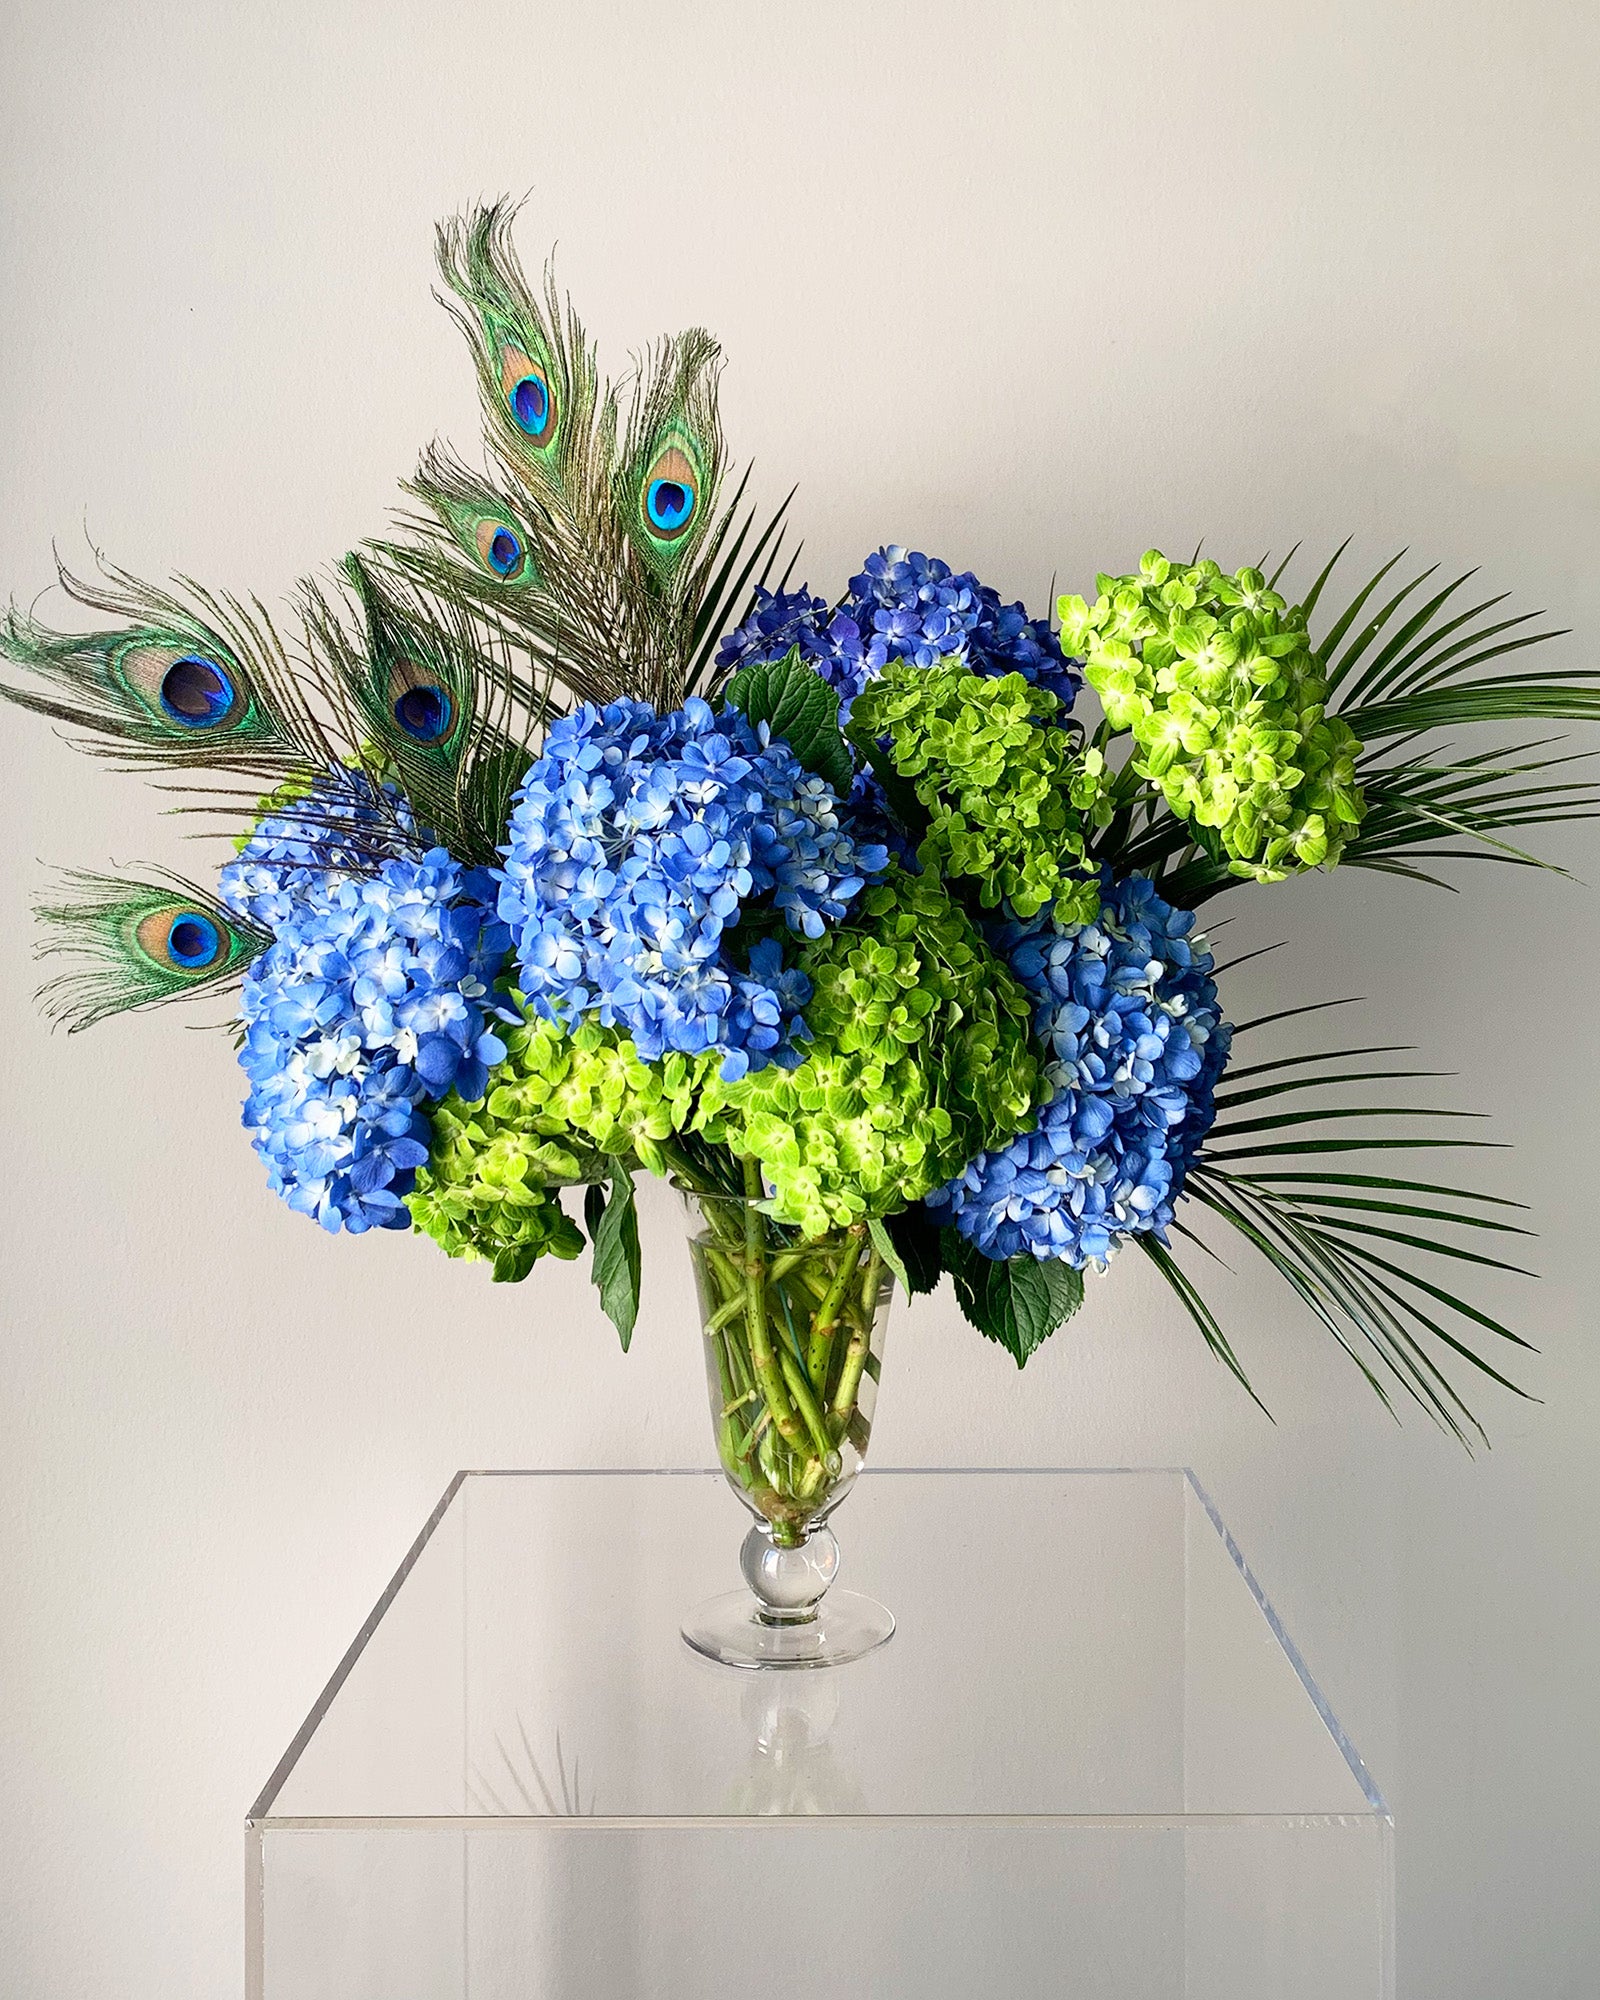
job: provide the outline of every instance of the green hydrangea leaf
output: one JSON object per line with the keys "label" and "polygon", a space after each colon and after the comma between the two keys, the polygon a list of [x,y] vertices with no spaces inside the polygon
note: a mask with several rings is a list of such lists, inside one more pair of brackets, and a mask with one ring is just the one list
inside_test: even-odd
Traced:
{"label": "green hydrangea leaf", "polygon": [[743,712],[751,724],[768,723],[773,737],[785,740],[802,766],[826,780],[840,798],[850,793],[855,769],[838,721],[839,699],[835,690],[804,661],[797,646],[776,662],[755,662],[737,672],[726,686],[726,704]]}
{"label": "green hydrangea leaf", "polygon": [[[641,1281],[641,1257],[633,1183],[625,1164],[612,1162],[610,1194],[591,1224],[593,1247],[591,1273],[604,1310],[618,1330],[624,1352],[628,1352],[638,1312]],[[586,1220],[594,1214],[596,1187],[585,1192]]]}
{"label": "green hydrangea leaf", "polygon": [[974,1328],[1006,1349],[1021,1368],[1042,1343],[1079,1308],[1084,1295],[1083,1273],[1059,1261],[1041,1262],[1026,1254],[1002,1261],[988,1259],[952,1229],[942,1232],[944,1257],[951,1272],[962,1311]]}
{"label": "green hydrangea leaf", "polygon": [[895,1243],[882,1218],[874,1216],[868,1219],[868,1228],[871,1241],[901,1289],[909,1297],[911,1289],[908,1273]]}
{"label": "green hydrangea leaf", "polygon": [[942,1233],[922,1206],[918,1205],[885,1218],[885,1226],[898,1254],[908,1295],[931,1293],[936,1289],[945,1268],[942,1245]]}

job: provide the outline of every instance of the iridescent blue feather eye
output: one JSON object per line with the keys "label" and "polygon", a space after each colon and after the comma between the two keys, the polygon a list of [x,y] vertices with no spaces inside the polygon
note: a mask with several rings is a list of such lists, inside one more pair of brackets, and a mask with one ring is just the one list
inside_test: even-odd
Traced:
{"label": "iridescent blue feather eye", "polygon": [[408,687],[393,704],[394,719],[401,730],[415,741],[426,744],[436,743],[448,733],[452,721],[453,705],[447,692],[437,684],[424,683]]}
{"label": "iridescent blue feather eye", "polygon": [[168,950],[175,962],[186,969],[197,969],[211,962],[217,955],[221,941],[217,927],[208,917],[196,912],[182,914],[174,921],[168,939]]}
{"label": "iridescent blue feather eye", "polygon": [[512,530],[502,524],[496,528],[488,542],[487,555],[490,566],[502,577],[510,577],[521,564],[523,552],[520,540]]}
{"label": "iridescent blue feather eye", "polygon": [[170,718],[186,728],[203,729],[214,727],[226,718],[234,705],[235,691],[229,676],[213,661],[198,655],[188,655],[175,660],[163,675],[160,685],[160,705]]}
{"label": "iridescent blue feather eye", "polygon": [[668,444],[657,452],[643,480],[641,499],[642,525],[656,546],[678,540],[688,534],[698,514],[700,477],[694,462],[678,444]]}
{"label": "iridescent blue feather eye", "polygon": [[552,438],[555,409],[547,368],[515,345],[501,346],[499,357],[499,377],[502,394],[517,427],[535,444],[548,444]]}
{"label": "iridescent blue feather eye", "polygon": [[506,520],[489,517],[479,520],[473,538],[477,553],[485,565],[502,580],[513,581],[520,580],[527,565],[527,553],[521,536]]}
{"label": "iridescent blue feather eye", "polygon": [[675,479],[661,478],[651,482],[647,497],[647,509],[652,526],[662,533],[674,533],[686,524],[694,505],[694,490],[684,482]]}
{"label": "iridescent blue feather eye", "polygon": [[550,400],[546,384],[536,375],[528,375],[519,380],[511,391],[510,406],[515,421],[525,433],[536,440],[542,437],[548,428],[550,415]]}
{"label": "iridescent blue feather eye", "polygon": [[137,933],[139,945],[153,959],[178,971],[195,972],[207,970],[215,964],[224,951],[224,937],[219,925],[204,912],[180,908],[153,911],[138,924]]}

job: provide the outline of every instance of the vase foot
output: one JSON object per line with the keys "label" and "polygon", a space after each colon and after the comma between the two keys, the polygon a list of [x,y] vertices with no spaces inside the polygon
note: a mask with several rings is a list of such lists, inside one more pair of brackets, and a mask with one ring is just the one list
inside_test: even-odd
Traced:
{"label": "vase foot", "polygon": [[893,1614],[870,1597],[845,1590],[831,1590],[810,1618],[796,1623],[763,1617],[759,1603],[749,1592],[740,1590],[714,1597],[695,1607],[681,1626],[683,1640],[697,1653],[725,1665],[752,1670],[820,1668],[841,1665],[860,1658],[885,1643],[895,1631]]}

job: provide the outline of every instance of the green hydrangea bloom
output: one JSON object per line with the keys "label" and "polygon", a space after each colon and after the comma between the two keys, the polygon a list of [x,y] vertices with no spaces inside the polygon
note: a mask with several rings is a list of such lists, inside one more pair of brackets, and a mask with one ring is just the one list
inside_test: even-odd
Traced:
{"label": "green hydrangea bloom", "polygon": [[442,1110],[436,1117],[431,1163],[418,1171],[417,1186],[407,1203],[414,1227],[426,1233],[451,1257],[492,1262],[495,1281],[516,1281],[524,1278],[542,1255],[577,1258],[584,1240],[574,1221],[564,1213],[557,1191],[537,1178],[538,1167],[513,1134],[502,1131],[490,1135]]}
{"label": "green hydrangea bloom", "polygon": [[1171,810],[1201,830],[1206,845],[1221,848],[1233,874],[1272,882],[1300,869],[1333,865],[1364,815],[1364,799],[1354,777],[1360,745],[1348,725],[1324,712],[1328,688],[1310,645],[1304,615],[1267,587],[1261,572],[1246,568],[1229,577],[1213,561],[1181,566],[1150,550],[1133,576],[1098,576],[1096,603],[1065,595],[1058,603],[1063,648],[1084,658],[1086,675],[1114,729],[1131,731],[1137,748],[1133,771],[1159,786]]}
{"label": "green hydrangea bloom", "polygon": [[587,1019],[570,1035],[538,1017],[526,1016],[522,1025],[501,1032],[508,1055],[493,1071],[485,1100],[467,1105],[453,1092],[434,1110],[432,1152],[407,1203],[413,1220],[452,1256],[490,1259],[497,1279],[521,1279],[543,1253],[572,1258],[582,1249],[583,1238],[559,1205],[558,1186],[604,1177],[607,1155],[666,1171],[659,1145],[684,1128],[694,1110],[698,1085],[718,1066],[714,1056],[691,1059],[674,1053],[655,1065],[641,1062],[630,1039]]}
{"label": "green hydrangea bloom", "polygon": [[1099,909],[1098,874],[1085,863],[1085,828],[1109,823],[1104,761],[1098,750],[1081,748],[1074,734],[1044,726],[1061,708],[1056,697],[1015,674],[983,678],[956,660],[925,668],[906,662],[891,664],[854,699],[850,734],[866,747],[888,738],[893,770],[911,783],[931,822],[917,853],[925,868],[977,881],[982,902],[991,908],[1006,898],[1019,917],[1031,917],[1052,900],[1062,923],[1090,922]]}
{"label": "green hydrangea bloom", "polygon": [[1029,1032],[1029,998],[932,874],[915,877],[893,866],[882,882],[864,892],[855,917],[801,948],[797,960],[815,988],[805,1013],[814,1035],[805,1062],[794,1071],[771,1067],[729,1084],[707,1077],[694,1130],[760,1162],[779,1218],[813,1235],[918,1202],[981,1150],[1021,1130],[1046,1091]]}

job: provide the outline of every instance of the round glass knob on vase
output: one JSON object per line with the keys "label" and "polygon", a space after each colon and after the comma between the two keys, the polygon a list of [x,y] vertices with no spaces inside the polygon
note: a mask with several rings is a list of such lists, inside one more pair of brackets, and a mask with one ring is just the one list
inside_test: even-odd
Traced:
{"label": "round glass knob on vase", "polygon": [[870,1438],[893,1279],[863,1224],[808,1240],[772,1219],[755,1201],[730,1196],[686,1195],[718,1457],[728,1481],[754,1517],[739,1554],[747,1590],[732,1591],[696,1607],[682,1627],[685,1640],[705,1656],[740,1667],[818,1667],[856,1659],[891,1637],[895,1621],[883,1606],[857,1593],[831,1588],[839,1566],[839,1544],[828,1523],[862,1468]]}

